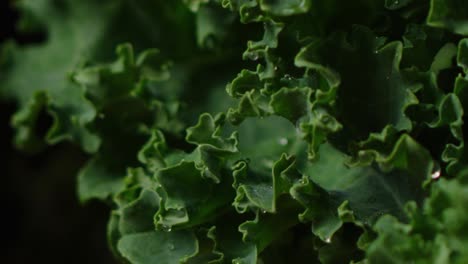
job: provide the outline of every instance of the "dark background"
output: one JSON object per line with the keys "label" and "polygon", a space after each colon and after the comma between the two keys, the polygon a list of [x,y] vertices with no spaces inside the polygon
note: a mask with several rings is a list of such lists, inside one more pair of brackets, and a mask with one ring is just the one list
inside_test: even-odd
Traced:
{"label": "dark background", "polygon": [[[0,263],[115,263],[107,247],[106,240],[106,226],[110,208],[99,202],[93,202],[83,205],[78,202],[76,191],[76,176],[79,169],[87,160],[87,156],[75,146],[65,143],[50,147],[34,155],[18,152],[13,146],[12,142],[13,132],[10,126],[10,119],[16,110],[15,103],[0,97],[0,184],[1,249]],[[10,7],[9,1],[0,0],[0,45],[7,40],[13,40],[20,45],[25,45],[45,41],[46,37],[39,34],[21,34],[15,30],[15,25],[19,15]],[[45,113],[40,119],[38,127],[38,133],[45,133],[51,122]]]}

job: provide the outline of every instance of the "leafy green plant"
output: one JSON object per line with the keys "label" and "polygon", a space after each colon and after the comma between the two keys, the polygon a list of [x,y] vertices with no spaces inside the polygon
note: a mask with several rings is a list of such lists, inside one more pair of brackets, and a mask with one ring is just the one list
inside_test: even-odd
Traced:
{"label": "leafy green plant", "polygon": [[[78,175],[78,195],[83,202],[98,198],[113,207],[107,229],[109,245],[118,260],[133,263],[443,263],[465,263],[468,259],[466,233],[467,154],[464,145],[464,111],[468,103],[468,38],[468,3],[463,0],[363,0],[349,1],[327,0],[188,0],[182,1],[138,0],[75,1],[67,0],[17,1],[23,30],[46,32],[47,40],[40,44],[20,46],[10,42],[3,43],[0,60],[0,95],[18,103],[18,111],[12,118],[12,125],[16,130],[15,145],[25,151],[38,152],[46,145],[68,140],[80,145],[92,157]],[[39,114],[46,111],[54,121],[45,136],[36,131]]]}

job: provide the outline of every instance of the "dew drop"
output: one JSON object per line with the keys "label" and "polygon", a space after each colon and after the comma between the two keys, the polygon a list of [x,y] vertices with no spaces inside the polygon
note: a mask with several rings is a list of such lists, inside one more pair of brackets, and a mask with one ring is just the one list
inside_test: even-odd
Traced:
{"label": "dew drop", "polygon": [[99,120],[100,119],[104,119],[105,118],[105,114],[101,113],[99,114],[98,115]]}
{"label": "dew drop", "polygon": [[439,163],[435,162],[434,163],[434,164],[431,176],[432,179],[435,180],[439,179],[441,175],[441,169]]}
{"label": "dew drop", "polygon": [[162,228],[163,231],[167,232],[171,232],[172,231],[172,227],[171,226],[163,225]]}
{"label": "dew drop", "polygon": [[280,138],[279,140],[279,144],[283,146],[286,146],[288,143],[288,139],[284,138]]}
{"label": "dew drop", "polygon": [[274,71],[277,71],[278,69],[278,67],[276,65],[274,68]]}
{"label": "dew drop", "polygon": [[248,58],[254,61],[258,60],[259,57],[257,53],[249,53],[248,56]]}
{"label": "dew drop", "polygon": [[266,214],[268,212],[265,210],[260,211],[264,214]]}
{"label": "dew drop", "polygon": [[174,250],[175,248],[174,244],[170,243],[168,245],[169,250]]}
{"label": "dew drop", "polygon": [[331,243],[331,237],[329,237],[325,239],[326,244],[327,243]]}
{"label": "dew drop", "polygon": [[400,4],[399,0],[395,0],[393,4],[396,6]]}

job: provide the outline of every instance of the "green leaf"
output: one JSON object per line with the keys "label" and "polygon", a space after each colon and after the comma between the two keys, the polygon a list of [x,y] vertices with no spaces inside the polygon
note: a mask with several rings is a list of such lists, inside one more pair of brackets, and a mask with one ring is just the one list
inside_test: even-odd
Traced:
{"label": "green leaf", "polygon": [[[334,110],[331,114],[343,127],[334,138],[335,143],[343,149],[350,143],[348,139],[363,140],[369,133],[380,131],[387,125],[391,124],[398,130],[411,130],[412,126],[410,120],[405,114],[405,109],[410,105],[417,103],[417,99],[411,91],[411,86],[406,83],[399,69],[402,50],[402,45],[399,41],[383,45],[385,39],[375,36],[368,28],[355,26],[349,35],[339,32],[326,39],[318,39],[300,50],[295,59],[295,65],[299,67],[305,67],[319,72],[327,82],[327,86],[315,92],[314,108],[333,106]],[[303,123],[304,132],[312,136],[312,156],[325,134],[338,131],[339,127],[335,124],[331,128],[325,129],[315,124]],[[314,135],[313,130],[323,131]]]}
{"label": "green leaf", "polygon": [[[171,54],[186,54],[186,48],[191,42],[187,41],[187,37],[177,34],[172,38],[161,37],[161,31],[175,20],[188,22],[188,12],[181,9],[177,3],[163,5],[160,1],[148,1],[142,0],[129,2],[121,0],[113,1],[106,1],[98,4],[93,1],[88,0],[76,2],[70,0],[55,2],[48,0],[22,1],[18,5],[23,12],[32,14],[46,29],[48,37],[46,43],[23,48],[15,47],[10,51],[11,61],[3,71],[8,74],[2,74],[0,89],[4,95],[17,101],[21,109],[28,107],[28,103],[37,92],[45,92],[49,99],[49,110],[54,119],[54,123],[50,129],[47,138],[48,142],[54,144],[66,139],[79,143],[88,152],[95,152],[99,148],[100,140],[88,127],[95,118],[97,114],[93,106],[84,96],[83,92],[70,77],[70,72],[77,70],[90,61],[110,58],[115,45],[124,41],[130,41],[139,49],[152,45],[160,46],[162,50],[175,51]],[[188,29],[185,23],[180,23],[176,32],[182,32]],[[136,17],[129,23],[122,17]],[[146,28],[153,28],[151,35],[146,33]],[[158,14],[149,14],[150,10],[157,10]],[[169,17],[165,9],[173,11]],[[118,34],[114,31],[118,28]]]}
{"label": "green leaf", "polygon": [[26,107],[16,113],[12,118],[11,123],[13,127],[17,130],[14,141],[17,148],[22,150],[27,151],[35,152],[41,150],[44,146],[44,138],[38,138],[35,130],[36,124],[41,110],[45,108],[47,104],[47,95],[42,92],[37,92],[28,103]]}
{"label": "green leaf", "polygon": [[468,39],[464,39],[459,42],[458,49],[457,61],[459,66],[463,68],[465,72],[468,72]]}
{"label": "green leaf", "polygon": [[211,115],[205,113],[201,115],[198,123],[194,126],[187,129],[187,136],[186,138],[187,142],[200,145],[204,145],[214,150],[218,150],[220,152],[228,152],[232,153],[237,152],[237,143],[236,134],[232,134],[230,138],[226,139],[220,137],[221,130],[219,124],[223,122],[224,116],[219,116],[216,121]]}
{"label": "green leaf", "polygon": [[173,226],[178,227],[187,227],[196,225],[204,222],[216,216],[229,202],[232,197],[229,187],[228,182],[224,181],[218,184],[211,179],[202,177],[201,171],[197,169],[195,163],[182,160],[179,164],[159,170],[156,174],[156,179],[161,186],[160,193],[162,200],[161,206],[155,217],[158,228],[167,229],[171,229]]}
{"label": "green leaf", "polygon": [[399,263],[411,261],[418,263],[462,263],[468,259],[464,246],[467,240],[465,230],[467,221],[466,205],[463,201],[467,200],[466,192],[467,188],[466,181],[467,171],[465,170],[458,174],[457,179],[446,180],[442,179],[432,186],[432,195],[425,202],[423,208],[418,208],[412,203],[407,209],[410,219],[409,223],[402,223],[391,216],[384,216],[375,224],[374,228],[378,235],[368,248],[367,255],[370,263]]}
{"label": "green leaf", "polygon": [[207,5],[209,4],[199,7],[196,13],[197,44],[201,47],[208,48],[214,48],[222,45],[225,39],[229,35],[227,34],[231,29],[231,27],[235,20],[236,16],[232,13],[222,9],[222,7],[215,5]]}
{"label": "green leaf", "polygon": [[242,57],[245,59],[247,58],[255,61],[261,56],[263,57],[267,50],[277,48],[278,44],[278,37],[280,33],[284,28],[284,24],[279,22],[275,22],[274,20],[270,19],[266,19],[263,23],[264,28],[264,32],[262,40],[258,41],[247,41],[247,48]]}
{"label": "green leaf", "polygon": [[212,264],[219,263],[223,263],[224,255],[223,253],[216,250],[217,241],[216,240],[216,227],[212,226],[211,228],[207,229],[201,228],[197,235],[199,245],[199,249],[196,255],[189,257],[184,263],[192,264],[205,263]]}
{"label": "green leaf", "polygon": [[139,264],[148,264],[157,262],[158,263],[177,264],[196,253],[198,249],[196,237],[190,231],[174,231],[170,232],[156,231],[150,231],[152,232],[147,232],[124,235],[120,240],[118,244],[118,248],[122,255],[132,263]]}
{"label": "green leaf", "polygon": [[465,1],[461,0],[431,0],[431,4],[427,21],[428,25],[435,27],[445,28],[455,33],[463,35],[468,35],[468,7]]}
{"label": "green leaf", "polygon": [[101,157],[97,157],[88,162],[88,163],[80,172],[78,178],[78,195],[81,201],[83,202],[93,198],[103,199],[109,198],[110,195],[118,192],[124,187],[122,179],[124,175],[120,174],[119,171],[114,171],[114,165],[106,164],[106,160]]}
{"label": "green leaf", "polygon": [[239,221],[238,217],[228,214],[227,213],[222,220],[217,222],[216,226],[216,230],[214,233],[215,239],[217,242],[215,249],[220,252],[224,254],[224,263],[243,264],[253,264],[257,263],[257,257],[258,253],[257,248],[255,244],[250,242],[243,242],[241,234],[237,229],[237,225]]}
{"label": "green leaf", "polygon": [[310,88],[304,87],[306,88],[295,88],[291,89],[285,88],[280,89],[278,92],[272,95],[270,104],[277,115],[282,116],[294,123],[301,117],[305,115],[310,112],[312,107],[310,101],[310,99],[312,92]]}
{"label": "green leaf", "polygon": [[282,194],[287,193],[296,175],[288,175],[294,160],[288,153],[295,154],[296,148],[300,148],[299,143],[289,141],[294,139],[295,131],[293,126],[284,118],[271,116],[262,120],[249,119],[243,122],[239,128],[239,149],[242,157],[232,167],[234,180],[233,186],[236,190],[236,197],[233,204],[236,209],[240,212],[246,212],[247,209],[258,209],[262,211],[272,212],[276,212],[276,199]]}
{"label": "green leaf", "polygon": [[114,256],[115,257],[120,260],[124,260],[124,259],[121,255],[117,247],[118,242],[122,235],[121,234],[119,230],[119,221],[120,217],[118,213],[116,211],[112,211],[110,215],[110,218],[108,222],[107,229],[107,242],[109,247],[111,251]]}
{"label": "green leaf", "polygon": [[281,240],[281,238],[287,230],[298,224],[299,221],[297,216],[300,211],[299,205],[294,201],[285,197],[278,202],[278,211],[274,213],[270,213],[258,210],[256,213],[255,219],[244,222],[239,226],[239,230],[243,235],[243,241],[255,243],[259,252],[261,252],[277,240]]}
{"label": "green leaf", "polygon": [[[399,139],[391,153],[386,155],[378,154],[372,151],[376,156],[375,160],[377,164],[370,166],[347,168],[344,163],[348,157],[328,144],[324,144],[320,150],[320,159],[310,164],[306,163],[299,163],[298,168],[308,177],[294,187],[294,194],[301,203],[305,205],[306,211],[302,217],[314,219],[316,217],[322,218],[328,215],[324,221],[316,223],[315,229],[326,228],[324,233],[318,233],[321,238],[328,239],[340,226],[336,210],[341,203],[348,201],[350,210],[352,210],[357,220],[367,224],[373,224],[382,214],[391,214],[402,219],[405,219],[404,207],[405,203],[412,200],[421,201],[424,194],[422,187],[423,182],[429,179],[433,168],[432,159],[427,151],[409,137],[404,135]],[[320,210],[326,210],[327,214],[321,212]],[[327,205],[323,205],[324,201],[328,201]],[[324,197],[323,201],[320,197]]]}
{"label": "green leaf", "polygon": [[287,16],[304,13],[308,11],[311,5],[311,0],[290,0],[286,1],[272,0],[260,0],[260,7],[263,11],[271,13],[278,16]]}
{"label": "green leaf", "polygon": [[155,228],[153,217],[159,208],[160,198],[155,191],[147,189],[143,189],[141,192],[140,197],[129,204],[121,208],[119,223],[119,229],[121,234],[124,235],[143,232],[150,231],[154,230]]}

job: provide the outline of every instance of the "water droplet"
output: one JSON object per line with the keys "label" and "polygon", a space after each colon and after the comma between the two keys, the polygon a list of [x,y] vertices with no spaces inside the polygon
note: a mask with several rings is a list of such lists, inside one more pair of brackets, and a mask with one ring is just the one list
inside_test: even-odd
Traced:
{"label": "water droplet", "polygon": [[254,61],[258,60],[259,57],[257,53],[248,53],[248,58]]}
{"label": "water droplet", "polygon": [[101,113],[99,114],[98,115],[99,120],[100,119],[104,119],[105,118],[105,114]]}
{"label": "water droplet", "polygon": [[438,179],[440,177],[441,173],[440,169],[439,171],[438,169],[437,171],[433,172],[431,176],[432,179]]}
{"label": "water droplet", "polygon": [[260,211],[264,214],[266,214],[268,212],[265,210]]}
{"label": "water droplet", "polygon": [[279,140],[279,144],[283,146],[286,146],[288,143],[288,139],[284,138],[280,138]]}
{"label": "water droplet", "polygon": [[396,6],[400,4],[399,0],[395,0],[393,4]]}
{"label": "water droplet", "polygon": [[274,71],[277,71],[278,69],[278,67],[276,65],[274,68]]}
{"label": "water droplet", "polygon": [[441,170],[440,166],[438,162],[434,162],[434,164],[431,176],[432,179],[435,180],[439,179],[441,175]]}
{"label": "water droplet", "polygon": [[331,237],[329,237],[325,239],[326,244],[327,243],[331,243]]}
{"label": "water droplet", "polygon": [[172,231],[172,227],[171,226],[163,225],[162,228],[163,231],[167,232],[171,232]]}
{"label": "water droplet", "polygon": [[292,80],[292,78],[289,74],[285,74],[284,77],[286,80]]}
{"label": "water droplet", "polygon": [[174,244],[170,243],[168,245],[169,250],[174,250],[175,248]]}

